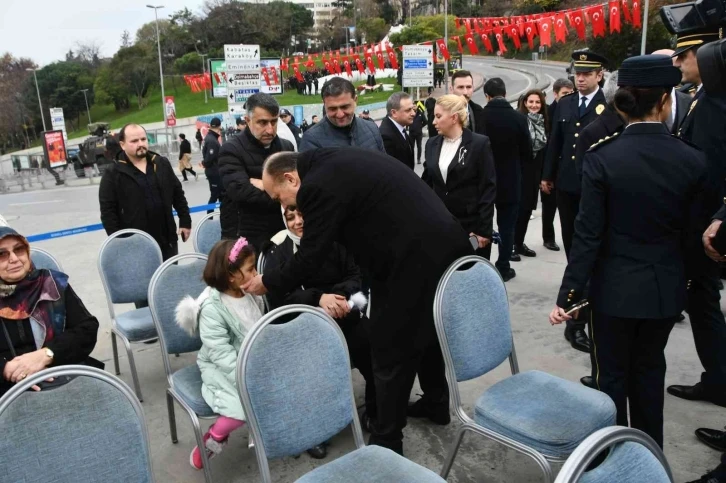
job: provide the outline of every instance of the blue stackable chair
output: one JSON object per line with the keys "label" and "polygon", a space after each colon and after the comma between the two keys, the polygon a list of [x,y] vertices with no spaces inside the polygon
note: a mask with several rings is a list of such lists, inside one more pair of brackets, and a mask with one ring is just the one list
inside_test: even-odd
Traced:
{"label": "blue stackable chair", "polygon": [[192,236],[193,247],[196,252],[208,255],[215,244],[221,240],[221,231],[220,212],[214,212],[206,215],[197,225]]}
{"label": "blue stackable chair", "polygon": [[[198,365],[194,363],[177,370],[172,369],[169,356],[198,351],[202,345],[198,332],[193,337],[176,324],[175,308],[186,295],[197,298],[206,286],[202,279],[202,275],[207,259],[206,255],[195,253],[178,255],[164,262],[154,274],[149,285],[148,300],[152,316],[160,342],[160,347],[169,386],[166,390],[171,439],[173,443],[178,443],[174,406],[174,400],[187,412],[192,423],[198,447],[204,448],[203,437],[198,418],[209,419],[217,416],[204,400],[201,393],[202,379]],[[209,483],[213,480],[206,451],[201,451],[205,480]]]}
{"label": "blue stackable chair", "polygon": [[[559,473],[555,483],[608,483],[612,482],[625,483],[674,483],[672,472],[662,450],[652,438],[640,430],[618,426],[600,429],[585,439],[569,457]],[[587,471],[588,467],[603,450],[611,449],[604,461],[592,470]]]}
{"label": "blue stackable chair", "polygon": [[[268,459],[296,455],[329,439],[352,424],[355,450],[304,475],[298,482],[335,483],[343,481],[347,483],[378,482],[415,483],[444,482],[439,476],[388,449],[377,446],[365,446],[355,404],[347,346],[343,335],[336,322],[321,310],[303,305],[289,305],[273,310],[257,322],[247,335],[240,350],[237,366],[237,384],[249,426],[254,438],[258,463],[262,479],[266,483],[271,481]],[[291,314],[300,314],[285,324],[274,324],[274,322]]]}
{"label": "blue stackable chair", "polygon": [[62,272],[62,267],[59,261],[49,252],[43,249],[35,247],[31,247],[30,252],[30,257],[36,269],[49,269]]}
{"label": "blue stackable chair", "polygon": [[[606,394],[540,371],[519,372],[512,336],[508,300],[505,286],[497,269],[486,259],[475,256],[467,256],[456,261],[447,269],[439,283],[434,303],[434,320],[446,367],[447,378],[454,410],[462,425],[450,450],[441,473],[444,478],[448,475],[465,432],[470,431],[486,437],[533,458],[541,469],[546,482],[554,481],[550,462],[562,463],[584,439],[597,430],[615,424],[615,404]],[[473,417],[468,416],[463,407],[457,383],[483,376],[503,363],[509,357],[512,376],[498,382],[483,392],[476,402]]]}
{"label": "blue stackable chair", "polygon": [[[86,366],[69,365],[50,368],[32,375],[12,387],[0,400],[0,480],[7,482],[39,482],[67,483],[90,482],[119,483],[153,483],[152,463],[146,423],[141,405],[130,388],[117,378],[101,370]],[[31,390],[32,386],[50,378],[58,380],[68,376],[73,377],[67,384],[38,392]]]}
{"label": "blue stackable chair", "polygon": [[99,251],[98,268],[106,296],[112,322],[111,335],[115,374],[120,375],[116,337],[120,338],[125,345],[136,393],[140,401],[143,400],[132,350],[129,342],[141,342],[155,339],[157,335],[150,309],[145,307],[132,310],[116,315],[114,309],[114,304],[146,302],[150,281],[155,271],[162,263],[162,253],[156,241],[147,233],[134,229],[125,229],[114,233],[103,242]]}

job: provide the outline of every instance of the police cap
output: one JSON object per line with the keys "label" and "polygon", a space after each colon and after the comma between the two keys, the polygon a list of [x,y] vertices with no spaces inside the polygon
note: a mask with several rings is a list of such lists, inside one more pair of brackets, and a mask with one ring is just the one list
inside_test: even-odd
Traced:
{"label": "police cap", "polygon": [[572,53],[572,58],[574,61],[574,72],[587,72],[599,69],[606,68],[609,62],[608,59],[601,55],[591,51],[577,51]]}
{"label": "police cap", "polygon": [[676,48],[672,56],[675,57],[692,48],[698,47],[704,44],[719,40],[723,34],[722,28],[715,26],[707,26],[695,32],[692,31],[686,34],[678,35],[676,43]]}

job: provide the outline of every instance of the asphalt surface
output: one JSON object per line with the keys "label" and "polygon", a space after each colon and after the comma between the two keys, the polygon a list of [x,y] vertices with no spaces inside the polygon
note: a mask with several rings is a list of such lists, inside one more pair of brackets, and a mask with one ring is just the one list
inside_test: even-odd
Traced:
{"label": "asphalt surface", "polygon": [[[565,265],[564,251],[552,252],[542,248],[541,219],[536,211],[536,218],[530,222],[526,243],[537,252],[537,257],[512,264],[518,276],[507,284],[515,343],[521,371],[537,369],[574,381],[590,371],[589,355],[573,350],[563,338],[563,327],[550,327],[546,317],[554,303]],[[194,442],[191,426],[184,412],[177,406],[178,444],[171,444],[165,400],[166,380],[158,346],[138,344],[133,347],[145,398],[143,406],[149,427],[155,474],[158,482],[203,482],[203,475],[189,467],[188,458]],[[100,222],[96,184],[2,195],[0,199],[0,211],[19,232],[28,235]],[[665,453],[679,482],[693,480],[718,464],[720,454],[698,442],[692,432],[699,427],[721,428],[724,424],[724,410],[709,403],[685,401],[665,395]],[[106,235],[101,231],[40,242],[36,245],[47,249],[59,258],[74,287],[90,311],[97,316],[101,324],[98,341],[93,356],[106,362],[108,370],[112,370],[108,311],[97,268],[97,253]],[[448,481],[530,482],[541,481],[534,463],[526,457],[470,434],[465,439]],[[407,457],[438,472],[459,424],[454,422],[445,428],[412,419],[405,430],[404,446]],[[666,352],[669,366],[665,384],[694,384],[703,371],[695,352],[690,325],[687,321],[674,327]],[[226,451],[212,462],[212,469],[216,482],[240,482],[258,480],[258,472],[254,452],[247,449],[247,430],[243,428],[232,434]],[[333,438],[327,460],[317,461],[304,454],[298,458],[286,458],[270,463],[274,481],[291,481],[323,463],[328,462],[354,448],[348,430]],[[505,81],[510,94],[526,90],[533,81],[531,76],[499,67],[491,60],[465,58],[464,65],[488,78],[499,74]],[[462,399],[469,413],[482,392],[510,372],[506,363],[484,377],[461,384]],[[183,183],[187,198],[191,206],[205,204],[209,196],[206,180]],[[564,74],[564,67],[544,65],[541,74],[554,79]],[[126,357],[121,349],[121,379],[132,384]],[[175,367],[195,363],[195,356],[187,354],[171,361]],[[362,378],[354,371],[356,395],[362,399]],[[505,63],[509,67],[537,70],[526,63]],[[191,241],[180,245],[181,253],[192,251]],[[483,94],[477,92],[474,100],[484,103]],[[204,214],[194,214],[192,218],[195,225]],[[132,308],[120,305],[117,312]],[[411,399],[420,391],[415,386]],[[557,219],[557,240],[561,244]],[[497,256],[496,246],[492,255]]]}

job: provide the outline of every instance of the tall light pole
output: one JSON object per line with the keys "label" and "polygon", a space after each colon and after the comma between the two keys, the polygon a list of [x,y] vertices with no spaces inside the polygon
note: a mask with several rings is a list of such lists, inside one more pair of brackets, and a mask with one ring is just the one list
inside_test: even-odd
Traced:
{"label": "tall light pole", "polygon": [[46,132],[46,126],[43,111],[42,103],[39,88],[38,82],[37,80],[36,69],[28,68],[27,67],[26,71],[31,71],[33,72],[36,89],[38,98],[39,106],[41,117],[44,132],[45,130]]}
{"label": "tall light pole", "polygon": [[158,10],[165,7],[162,5],[155,6],[151,5],[147,5],[147,7],[153,9],[155,13],[155,22],[157,37],[157,46],[159,62],[162,106],[164,123],[165,125],[165,132],[167,152],[167,157],[170,152],[167,114],[166,109],[164,85],[163,72],[163,68],[160,44],[160,31],[158,21]]}
{"label": "tall light pole", "polygon": [[90,124],[92,123],[91,118],[90,111],[87,98],[87,91],[90,89],[83,89],[78,92],[83,92],[86,106],[87,107],[87,111],[89,123]]}
{"label": "tall light pole", "polygon": [[[448,0],[444,0],[444,42],[448,44]],[[444,58],[444,76],[445,94],[449,93],[448,61]]]}
{"label": "tall light pole", "polygon": [[645,0],[645,5],[643,10],[644,16],[642,23],[641,53],[640,51],[640,55],[645,55],[646,44],[647,32],[648,22],[649,4],[649,0]]}
{"label": "tall light pole", "polygon": [[[205,83],[206,81],[206,66],[205,57],[208,57],[209,54],[201,54],[196,45],[201,43],[201,40],[197,40],[194,46],[197,53],[202,59],[203,69],[203,73],[205,77]],[[205,97],[205,104],[209,103],[208,102],[207,91],[205,87],[204,91]]]}

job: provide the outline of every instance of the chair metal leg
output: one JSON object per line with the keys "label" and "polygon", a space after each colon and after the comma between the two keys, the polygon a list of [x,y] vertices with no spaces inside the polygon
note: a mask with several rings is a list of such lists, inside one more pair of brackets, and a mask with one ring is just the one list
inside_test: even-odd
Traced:
{"label": "chair metal leg", "polygon": [[143,397],[141,391],[133,353],[129,341],[124,337],[120,337],[126,349],[128,359],[136,394],[140,402],[143,402]]}
{"label": "chair metal leg", "polygon": [[171,439],[174,444],[178,443],[177,430],[175,416],[174,401],[173,397],[169,391],[167,390],[166,396],[167,402],[168,413]]}
{"label": "chair metal leg", "polygon": [[454,441],[450,449],[441,471],[440,475],[443,479],[447,478],[453,464],[456,455],[458,451],[463,440],[463,437],[467,429],[467,426],[462,426],[458,430]]}
{"label": "chair metal leg", "polygon": [[118,353],[116,335],[112,330],[111,335],[113,358],[115,371],[115,375],[120,375]]}
{"label": "chair metal leg", "polygon": [[189,413],[190,417],[193,427],[197,443],[197,447],[199,448],[203,466],[203,470],[206,483],[212,483],[212,477],[210,465],[205,446],[204,447],[203,436],[200,426],[199,421],[196,415],[192,413]]}

